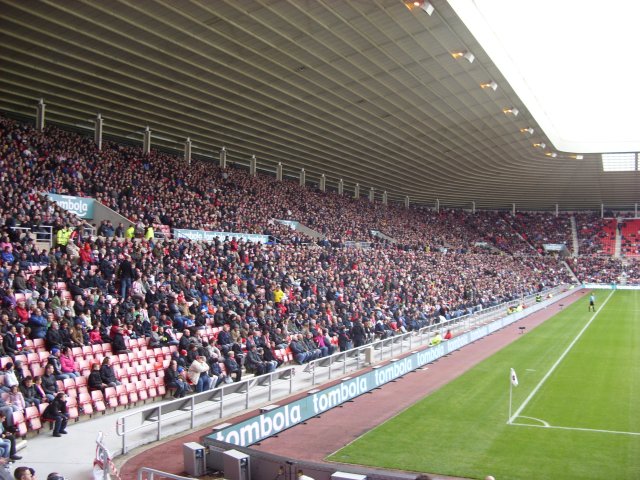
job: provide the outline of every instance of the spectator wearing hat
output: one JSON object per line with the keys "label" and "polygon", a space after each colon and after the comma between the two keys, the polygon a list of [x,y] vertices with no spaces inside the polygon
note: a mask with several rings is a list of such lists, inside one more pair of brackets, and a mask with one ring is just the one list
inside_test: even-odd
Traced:
{"label": "spectator wearing hat", "polygon": [[53,369],[53,374],[57,380],[62,380],[72,378],[72,376],[68,374],[62,372],[62,367],[60,359],[60,348],[53,348],[47,362],[47,366],[51,366]]}
{"label": "spectator wearing hat", "polygon": [[148,347],[151,348],[157,348],[162,346],[161,334],[159,333],[160,328],[159,326],[155,324],[151,326],[151,331],[149,337],[149,342]]}
{"label": "spectator wearing hat", "polygon": [[[130,353],[130,351],[127,347],[125,341],[123,328],[119,326],[115,327],[115,331],[112,342],[112,349],[115,354]],[[114,331],[112,328],[112,332]]]}

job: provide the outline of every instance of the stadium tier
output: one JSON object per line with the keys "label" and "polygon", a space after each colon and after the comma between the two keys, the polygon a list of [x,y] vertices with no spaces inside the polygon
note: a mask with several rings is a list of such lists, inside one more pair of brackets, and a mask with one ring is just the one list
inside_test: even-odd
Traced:
{"label": "stadium tier", "polygon": [[[215,387],[228,376],[236,380],[247,374],[260,375],[286,363],[302,363],[368,342],[474,312],[572,281],[574,273],[580,282],[639,282],[637,263],[612,258],[617,222],[588,214],[575,214],[575,232],[568,214],[475,212],[386,205],[307,188],[233,167],[222,169],[200,161],[186,166],[182,158],[153,151],[145,156],[139,148],[107,143],[100,152],[89,139],[50,126],[41,134],[28,125],[0,118],[1,151],[0,189],[2,220],[0,229],[2,370],[3,405],[12,405],[8,426],[23,438],[35,434],[51,421],[46,412],[58,391],[67,393],[69,420],[76,421],[93,415],[202,388],[191,367],[205,357],[203,375],[213,378],[206,387]],[[116,227],[104,221],[90,235],[83,220],[46,199],[45,192],[92,197],[130,220]],[[194,229],[269,235],[272,240],[265,244],[230,238],[209,242],[144,236],[149,225]],[[627,221],[621,229],[625,254],[636,254],[637,221]],[[574,234],[581,254],[564,262],[559,256],[545,254],[544,244],[561,244],[574,253]],[[320,239],[305,236],[274,220],[295,220],[321,233]],[[91,373],[102,369],[106,357],[113,374],[111,382]],[[42,241],[49,228],[53,244],[44,248]],[[351,241],[366,241],[367,248],[349,247]],[[234,372],[233,355],[241,371]],[[382,231],[389,241],[371,232]]]}

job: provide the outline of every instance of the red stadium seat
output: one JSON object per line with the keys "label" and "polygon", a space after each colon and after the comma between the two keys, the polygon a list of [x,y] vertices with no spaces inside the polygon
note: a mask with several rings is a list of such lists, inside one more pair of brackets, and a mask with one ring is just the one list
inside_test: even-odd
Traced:
{"label": "red stadium seat", "polygon": [[26,423],[23,412],[19,411],[17,412],[13,412],[13,416],[14,426],[16,428],[17,436],[22,437],[26,436],[28,429],[27,423]]}
{"label": "red stadium seat", "polygon": [[98,390],[90,391],[93,405],[95,411],[102,412],[106,412],[106,406],[104,397],[102,391]]}
{"label": "red stadium seat", "polygon": [[40,362],[40,358],[38,354],[34,352],[32,353],[27,354],[27,363],[30,367],[35,364],[36,365],[41,366]]}
{"label": "red stadium seat", "polygon": [[146,403],[146,400],[149,398],[145,382],[141,381],[137,381],[135,384],[139,399]]}
{"label": "red stadium seat", "polygon": [[46,351],[46,349],[45,340],[43,339],[38,338],[33,340],[36,353],[38,353]]}
{"label": "red stadium seat", "polygon": [[127,392],[129,396],[129,399],[130,403],[134,404],[138,402],[139,400],[138,393],[136,389],[136,385],[132,383],[128,383],[124,386],[126,386]]}
{"label": "red stadium seat", "polygon": [[155,385],[157,390],[158,396],[162,396],[163,398],[166,393],[166,388],[164,382],[164,378],[162,377],[156,377],[155,380]]}
{"label": "red stadium seat", "polygon": [[92,415],[94,412],[92,401],[92,398],[90,394],[86,392],[82,393],[79,393],[78,400],[78,404],[83,413],[87,415]]}
{"label": "red stadium seat", "polygon": [[64,379],[63,381],[63,385],[65,393],[69,396],[77,397],[77,392],[75,380],[74,378],[70,378],[68,379]]}
{"label": "red stadium seat", "polygon": [[118,405],[118,399],[117,392],[115,387],[107,387],[104,394],[105,400],[109,407],[116,409]]}
{"label": "red stadium seat", "polygon": [[152,399],[158,396],[158,393],[155,385],[155,381],[151,379],[147,379],[149,380],[146,380],[145,385],[150,399],[151,398]]}
{"label": "red stadium seat", "polygon": [[128,406],[129,404],[129,397],[128,395],[126,386],[123,384],[121,384],[116,386],[116,393],[118,397],[118,403],[122,406]]}
{"label": "red stadium seat", "polygon": [[93,352],[94,358],[96,354],[102,354],[104,353],[102,344],[93,344],[91,347]]}

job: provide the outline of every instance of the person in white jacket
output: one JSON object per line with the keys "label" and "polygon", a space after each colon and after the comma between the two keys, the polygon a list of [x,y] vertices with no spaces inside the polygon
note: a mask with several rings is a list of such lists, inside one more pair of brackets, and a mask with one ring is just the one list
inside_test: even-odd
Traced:
{"label": "person in white jacket", "polygon": [[213,379],[208,375],[209,367],[204,356],[197,356],[189,367],[187,374],[190,381],[195,387],[196,393],[199,393],[210,389],[213,382]]}

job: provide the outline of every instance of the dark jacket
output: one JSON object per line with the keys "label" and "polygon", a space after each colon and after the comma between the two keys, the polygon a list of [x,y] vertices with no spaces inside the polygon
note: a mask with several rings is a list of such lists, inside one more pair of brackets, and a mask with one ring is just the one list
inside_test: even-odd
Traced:
{"label": "dark jacket", "polygon": [[165,377],[164,381],[167,386],[175,386],[177,381],[184,381],[180,378],[180,374],[177,371],[170,367],[168,367],[165,371]]}
{"label": "dark jacket", "polygon": [[56,356],[52,354],[48,359],[47,364],[53,365],[54,369],[54,375],[60,375],[63,373],[61,369],[61,364],[60,359]]}
{"label": "dark jacket", "polygon": [[117,381],[114,370],[113,369],[110,365],[102,365],[99,371],[102,382],[106,383],[107,384],[113,383],[117,383]]}
{"label": "dark jacket", "polygon": [[50,350],[55,347],[60,348],[64,345],[63,344],[61,333],[59,329],[49,328],[47,331],[45,339],[46,341],[46,347]]}
{"label": "dark jacket", "polygon": [[229,356],[224,361],[225,368],[228,373],[231,373],[236,372],[240,370],[240,366],[235,359]]}
{"label": "dark jacket", "polygon": [[47,376],[46,374],[41,377],[42,379],[42,388],[46,393],[55,395],[58,391],[57,381],[54,374]]}
{"label": "dark jacket", "polygon": [[15,355],[17,352],[18,354],[15,335],[7,331],[3,339],[3,345],[5,352],[9,355]]}
{"label": "dark jacket", "polygon": [[116,333],[113,339],[112,344],[112,348],[114,352],[119,352],[126,351],[127,349],[124,337],[121,333]]}
{"label": "dark jacket", "polygon": [[101,374],[100,370],[92,370],[88,378],[88,386],[90,391],[93,390],[101,390],[102,388],[103,380],[102,382]]}
{"label": "dark jacket", "polygon": [[56,397],[52,402],[48,405],[43,413],[43,418],[50,418],[54,419],[61,415],[67,415],[67,408],[66,401],[60,399]]}

